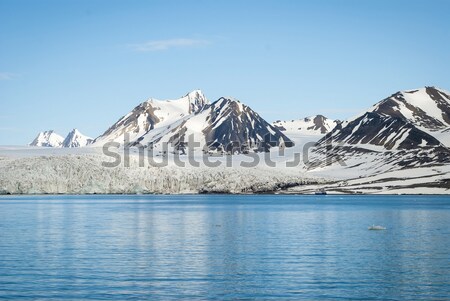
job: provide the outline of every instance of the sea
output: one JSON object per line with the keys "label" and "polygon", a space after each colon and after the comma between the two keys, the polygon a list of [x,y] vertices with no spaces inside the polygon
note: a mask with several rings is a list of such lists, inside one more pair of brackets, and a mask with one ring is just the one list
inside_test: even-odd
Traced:
{"label": "sea", "polygon": [[[450,196],[434,196],[246,195],[85,195],[81,196],[46,195],[42,196],[0,196],[0,300],[450,300]],[[386,230],[368,230],[371,225],[383,226]]]}

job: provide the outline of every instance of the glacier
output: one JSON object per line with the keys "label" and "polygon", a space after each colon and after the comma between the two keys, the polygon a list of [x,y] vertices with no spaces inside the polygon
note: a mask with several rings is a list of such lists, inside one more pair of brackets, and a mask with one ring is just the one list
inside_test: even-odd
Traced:
{"label": "glacier", "polygon": [[[129,166],[119,165],[115,167],[105,167],[103,163],[110,161],[110,157],[103,155],[99,149],[87,148],[72,149],[71,153],[66,150],[50,153],[48,149],[43,149],[30,155],[34,150],[21,149],[21,155],[10,149],[0,149],[0,181],[0,194],[124,194],[147,193],[176,194],[205,193],[252,193],[275,192],[286,187],[300,185],[325,182],[324,178],[305,175],[303,170],[297,168],[285,169],[279,168],[275,174],[272,168],[259,166],[252,168],[236,166],[231,167],[221,166],[213,168],[204,166],[194,167],[188,166],[181,168],[170,162],[168,166],[156,167],[149,164],[141,167],[138,156],[131,155],[129,159]],[[11,152],[17,154],[12,157]]]}

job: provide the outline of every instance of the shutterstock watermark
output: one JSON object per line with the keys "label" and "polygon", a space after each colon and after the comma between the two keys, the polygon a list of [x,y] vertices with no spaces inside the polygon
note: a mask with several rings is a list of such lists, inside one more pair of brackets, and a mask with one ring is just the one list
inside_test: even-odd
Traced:
{"label": "shutterstock watermark", "polygon": [[158,141],[146,144],[138,142],[130,142],[129,134],[125,134],[123,143],[115,142],[106,142],[102,148],[103,154],[110,159],[102,162],[102,166],[113,168],[122,165],[126,167],[136,166],[143,167],[149,166],[156,167],[165,167],[171,165],[179,167],[236,167],[253,168],[258,166],[273,167],[283,167],[294,168],[302,166],[310,167],[315,166],[337,164],[345,167],[345,163],[335,150],[343,145],[338,144],[334,145],[328,144],[318,146],[316,142],[310,141],[305,142],[298,146],[289,141],[275,140],[273,135],[268,135],[256,143],[249,140],[244,142],[230,142],[226,144],[222,144],[216,141],[207,142],[203,145],[195,139],[194,135],[190,135],[185,139],[175,139],[168,141]]}

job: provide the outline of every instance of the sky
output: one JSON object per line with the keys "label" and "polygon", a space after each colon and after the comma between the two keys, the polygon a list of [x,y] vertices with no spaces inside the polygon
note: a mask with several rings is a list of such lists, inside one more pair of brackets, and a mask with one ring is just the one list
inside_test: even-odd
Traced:
{"label": "sky", "polygon": [[297,119],[316,114],[343,120],[363,111],[380,100],[398,91],[434,85],[450,91],[450,1],[414,0],[267,1],[261,0],[170,1],[58,0],[0,0],[0,145],[23,145],[32,141],[38,132],[52,129],[64,137],[73,127],[94,138],[147,98],[176,99],[195,89],[201,89],[212,102],[222,96],[233,96],[248,105],[268,121]]}

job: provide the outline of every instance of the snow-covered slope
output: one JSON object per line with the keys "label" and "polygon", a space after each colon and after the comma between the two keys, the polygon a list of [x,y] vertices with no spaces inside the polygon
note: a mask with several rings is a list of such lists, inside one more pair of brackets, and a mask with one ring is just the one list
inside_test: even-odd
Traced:
{"label": "snow-covered slope", "polygon": [[337,126],[334,130],[318,142],[321,144],[340,144],[357,145],[361,147],[366,147],[381,146],[380,151],[383,148],[388,150],[395,149],[410,149],[422,147],[432,147],[441,146],[441,143],[435,138],[404,118],[382,115],[375,112],[367,112],[353,120]]}
{"label": "snow-covered slope", "polygon": [[[316,159],[311,161],[311,167],[323,167],[326,162],[334,164],[347,160],[371,153],[373,158],[365,158],[355,165],[369,166],[373,160],[378,161],[381,157],[380,165],[391,168],[410,168],[427,165],[446,164],[450,163],[450,150],[437,138],[448,134],[447,128],[450,124],[450,99],[446,93],[436,88],[427,87],[422,89],[398,92],[381,101],[365,112],[338,125],[318,142],[315,153],[319,155]],[[378,168],[381,172],[384,168]]]}
{"label": "snow-covered slope", "polygon": [[333,181],[325,184],[301,185],[289,188],[288,192],[292,193],[311,194],[319,189],[323,189],[330,194],[422,194],[449,194],[450,190],[450,164],[437,166],[427,167],[420,167],[412,169],[401,169],[387,170],[382,173],[375,173],[367,174],[363,172],[361,173],[353,168],[347,170],[348,175],[343,177],[342,171],[326,169],[322,171],[308,173],[311,174],[319,175],[325,173],[329,176],[338,175],[341,180]]}
{"label": "snow-covered slope", "polygon": [[339,125],[319,142],[320,144],[341,143],[364,146],[381,146],[387,149],[410,149],[424,147],[442,146],[444,144],[436,137],[442,137],[447,135],[450,125],[450,97],[445,91],[432,87],[426,87],[421,89],[398,92],[376,104],[366,112],[348,120]]}
{"label": "snow-covered slope", "polygon": [[398,92],[374,106],[371,111],[384,115],[396,117],[407,120],[423,131],[428,133],[439,140],[442,143],[450,148],[450,93],[442,89],[434,87],[426,87],[420,89]]}
{"label": "snow-covered slope", "polygon": [[316,115],[297,120],[285,121],[276,121],[271,124],[287,135],[291,134],[295,134],[299,133],[305,135],[322,135],[327,133],[331,131],[339,122],[326,117],[322,115]]}
{"label": "snow-covered slope", "polygon": [[62,142],[63,144],[64,139],[63,137],[57,134],[52,130],[41,132],[40,132],[34,140],[29,144],[30,146],[51,147],[62,147]]}
{"label": "snow-covered slope", "polygon": [[73,129],[66,137],[62,143],[62,147],[69,147],[67,148],[76,147],[83,147],[93,142],[93,139],[80,133],[77,129]]}
{"label": "snow-covered slope", "polygon": [[307,153],[310,146],[317,142],[319,140],[327,133],[333,129],[339,121],[332,120],[322,115],[316,115],[297,120],[285,121],[277,121],[272,123],[273,126],[279,130],[294,142],[296,151],[299,153]]}
{"label": "snow-covered slope", "polygon": [[196,114],[205,108],[209,102],[200,90],[196,90],[176,100],[159,100],[151,98],[137,106],[129,113],[120,119],[99,137],[95,139],[94,143],[98,145],[111,141],[123,143],[125,133],[129,134],[129,141],[134,141],[149,131],[154,129],[166,127],[179,120],[191,114]]}
{"label": "snow-covered slope", "polygon": [[370,109],[369,111],[377,113],[381,115],[395,117],[406,120],[412,123],[417,127],[433,131],[443,130],[450,127],[450,93],[435,87],[426,87],[421,89],[402,91],[398,92],[383,100]]}
{"label": "snow-covered slope", "polygon": [[139,143],[143,145],[147,145],[151,144],[156,150],[161,152],[165,144],[171,148],[167,151],[177,151],[184,153],[186,147],[192,143],[197,143],[197,150],[202,151],[236,153],[256,151],[268,151],[271,147],[283,145],[287,147],[293,146],[292,141],[277,129],[268,123],[249,107],[235,99],[222,97],[210,105],[204,108],[201,112],[195,113],[180,119],[168,126],[163,128],[156,128],[139,137],[133,145]]}

